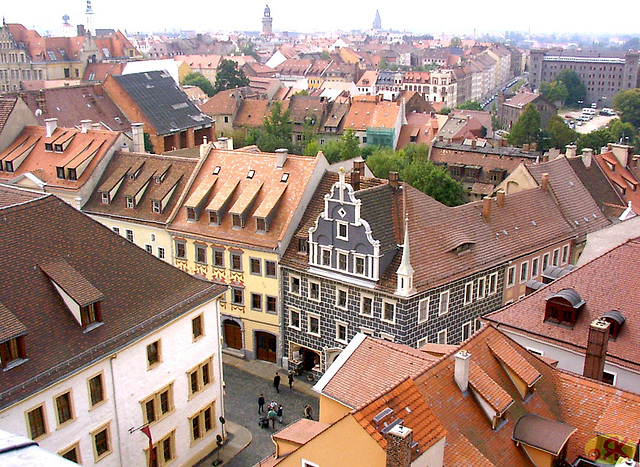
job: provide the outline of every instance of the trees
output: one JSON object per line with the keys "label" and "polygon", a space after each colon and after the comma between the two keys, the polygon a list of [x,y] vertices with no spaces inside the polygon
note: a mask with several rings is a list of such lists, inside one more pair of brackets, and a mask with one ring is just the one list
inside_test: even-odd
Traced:
{"label": "trees", "polygon": [[525,107],[522,113],[518,119],[513,125],[509,134],[509,143],[516,146],[521,146],[526,143],[527,144],[538,142],[541,134],[541,115],[537,108],[532,103],[528,103]]}
{"label": "trees", "polygon": [[473,110],[482,111],[483,109],[480,103],[476,101],[475,101],[468,100],[456,106],[456,109]]}
{"label": "trees", "polygon": [[562,118],[556,115],[555,115],[550,118],[546,129],[546,133],[549,138],[548,143],[549,148],[542,148],[544,149],[555,148],[562,149],[567,145],[578,140],[578,133],[567,126]]}
{"label": "trees", "polygon": [[388,148],[377,148],[366,160],[367,165],[376,177],[383,178],[388,178],[389,172],[394,171],[400,173],[407,164],[406,159],[402,153]]}
{"label": "trees", "polygon": [[640,127],[640,88],[632,89],[618,92],[614,97],[612,102],[612,106],[618,113],[622,122],[629,123],[635,128]]}
{"label": "trees", "polygon": [[577,148],[579,153],[585,148],[592,148],[596,154],[600,153],[601,148],[607,144],[615,141],[613,136],[608,128],[603,128],[580,136],[577,142]]}
{"label": "trees", "polygon": [[224,59],[223,58],[217,68],[216,75],[216,80],[214,88],[214,94],[223,90],[236,88],[249,85],[249,80],[245,75],[243,71],[238,69],[236,61]]}
{"label": "trees", "polygon": [[207,95],[209,97],[213,96],[216,92],[213,87],[210,81],[199,72],[190,73],[185,76],[182,81],[181,85],[190,85],[197,86],[204,91]]}
{"label": "trees", "polygon": [[586,99],[586,88],[576,71],[565,69],[556,76],[554,81],[563,83],[567,91],[567,97],[564,101],[565,105],[570,106],[578,105]]}
{"label": "trees", "polygon": [[543,95],[547,99],[552,102],[556,102],[559,101],[563,103],[567,101],[569,94],[566,85],[561,81],[556,80],[550,83],[542,82],[540,85],[540,91]]}
{"label": "trees", "polygon": [[456,206],[465,203],[465,193],[461,183],[453,179],[446,168],[442,166],[437,166],[428,161],[414,161],[403,169],[400,174],[402,179],[407,183],[430,196],[440,202],[448,206]]}
{"label": "trees", "polygon": [[[271,105],[270,113],[264,117],[262,129],[258,130],[253,137],[255,138],[255,143],[262,151],[273,152],[279,148],[293,149],[292,136],[293,125],[290,120],[290,114],[289,110],[283,111],[282,103],[278,101],[274,101]],[[251,144],[249,138],[247,143]]]}

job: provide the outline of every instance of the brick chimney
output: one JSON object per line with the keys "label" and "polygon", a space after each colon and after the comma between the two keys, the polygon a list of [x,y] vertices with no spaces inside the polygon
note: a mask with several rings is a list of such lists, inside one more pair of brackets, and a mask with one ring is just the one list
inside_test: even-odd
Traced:
{"label": "brick chimney", "polygon": [[288,149],[284,148],[278,148],[280,149],[276,149],[276,156],[277,154],[276,163],[276,169],[282,169],[284,165],[286,162],[288,154]]}
{"label": "brick chimney", "polygon": [[132,123],[132,137],[133,141],[132,146],[132,151],[135,153],[141,153],[145,152],[144,145],[144,123]]}
{"label": "brick chimney", "polygon": [[549,191],[549,174],[547,173],[543,173],[542,175],[541,186],[541,190],[546,193],[547,192]]}
{"label": "brick chimney", "polygon": [[399,177],[398,172],[389,172],[389,181],[391,186],[395,188],[398,188],[399,184]]}
{"label": "brick chimney", "polygon": [[491,208],[492,198],[485,196],[482,201],[482,217],[486,220],[484,221],[489,221],[491,213]]}
{"label": "brick chimney", "polygon": [[81,120],[81,133],[87,133],[91,128],[92,121],[88,119],[86,120]]}
{"label": "brick chimney", "polygon": [[471,142],[471,148],[474,149],[476,148],[476,144],[477,144],[475,139],[472,139]]}
{"label": "brick chimney", "polygon": [[51,137],[56,128],[57,128],[58,120],[57,118],[50,118],[45,120],[46,137]]}
{"label": "brick chimney", "polygon": [[355,168],[351,171],[350,176],[350,183],[354,190],[356,191],[360,189],[360,171]]}
{"label": "brick chimney", "polygon": [[583,376],[597,380],[602,382],[603,376],[603,371],[606,357],[610,327],[610,323],[601,319],[596,319],[590,323],[584,368],[583,372]]}
{"label": "brick chimney", "polygon": [[536,151],[537,149],[537,142],[534,142],[530,144],[530,147],[531,151]]}
{"label": "brick chimney", "polygon": [[359,170],[361,179],[362,178],[364,178],[365,174],[365,161],[363,160],[359,161],[354,161],[353,166],[354,170]]}
{"label": "brick chimney", "polygon": [[530,148],[530,147],[529,143],[524,143],[522,147],[522,149],[524,152],[528,152]]}
{"label": "brick chimney", "polygon": [[469,376],[470,358],[471,354],[465,350],[460,350],[455,356],[455,360],[454,379],[456,383],[462,392],[467,391],[468,387]]}
{"label": "brick chimney", "polygon": [[576,157],[577,153],[577,146],[573,144],[569,144],[571,145],[567,145],[566,148],[565,154],[567,158],[569,158]]}
{"label": "brick chimney", "polygon": [[498,190],[496,194],[497,203],[500,207],[504,207],[506,195],[504,190]]}
{"label": "brick chimney", "polygon": [[584,148],[581,157],[582,161],[585,166],[585,167],[589,168],[591,164],[593,156],[593,149],[589,148]]}
{"label": "brick chimney", "polygon": [[387,443],[386,452],[386,467],[409,467],[411,464],[411,445],[413,442],[413,434],[411,429],[401,425],[397,425],[387,433],[386,439]]}

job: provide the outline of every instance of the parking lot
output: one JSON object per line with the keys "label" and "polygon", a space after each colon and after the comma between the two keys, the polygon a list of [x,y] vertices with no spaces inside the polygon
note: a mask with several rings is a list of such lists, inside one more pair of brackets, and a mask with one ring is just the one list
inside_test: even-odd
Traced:
{"label": "parking lot", "polygon": [[[617,118],[617,116],[607,116],[595,114],[592,120],[585,122],[581,125],[576,124],[575,129],[578,133],[585,134],[590,132],[601,128],[607,125],[612,119]],[[567,115],[574,119],[578,117],[582,114],[581,110],[574,111],[562,111],[558,115],[568,121]]]}

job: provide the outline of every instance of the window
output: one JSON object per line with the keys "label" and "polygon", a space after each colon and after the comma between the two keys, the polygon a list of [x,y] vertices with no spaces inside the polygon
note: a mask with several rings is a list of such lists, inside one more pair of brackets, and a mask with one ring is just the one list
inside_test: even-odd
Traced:
{"label": "window", "polygon": [[0,355],[2,367],[5,368],[12,367],[17,365],[26,359],[26,354],[24,344],[24,336],[20,336],[8,340],[0,344]]}
{"label": "window", "polygon": [[301,279],[299,276],[291,275],[290,278],[290,293],[294,294],[299,296],[301,293]]}
{"label": "window", "polygon": [[348,343],[347,339],[348,333],[348,324],[344,322],[340,321],[336,321],[336,334],[335,339],[339,342],[344,344]]}
{"label": "window", "polygon": [[540,258],[538,257],[532,260],[531,274],[531,278],[534,278],[538,276],[539,274],[539,266]]}
{"label": "window", "polygon": [[255,311],[262,311],[262,296],[261,294],[251,293],[251,309]]}
{"label": "window", "polygon": [[603,372],[603,377],[602,382],[603,382],[610,385],[615,386],[617,378],[617,374],[612,372],[604,371]]}
{"label": "window", "polygon": [[347,270],[347,262],[348,256],[346,253],[340,252],[338,254],[338,269],[345,271]]}
{"label": "window", "polygon": [[104,386],[103,377],[102,373],[95,376],[88,380],[89,396],[89,401],[92,408],[105,400]]}
{"label": "window", "polygon": [[528,261],[524,261],[526,262],[521,263],[520,276],[520,283],[526,282],[528,278],[528,268],[529,264]]}
{"label": "window", "polygon": [[231,290],[231,301],[233,305],[237,305],[242,306],[244,305],[244,296],[243,289],[238,287],[232,287]]}
{"label": "window", "polygon": [[158,201],[152,201],[152,211],[155,213],[161,213],[162,211],[161,203]]}
{"label": "window", "polygon": [[277,312],[277,298],[274,296],[266,296],[266,312],[270,314],[276,314]]}
{"label": "window", "polygon": [[473,302],[473,282],[470,282],[465,284],[464,305],[466,305]]}
{"label": "window", "polygon": [[161,361],[161,357],[160,350],[161,352],[160,344],[160,340],[158,340],[146,346],[147,359],[148,367],[151,368],[162,362]]}
{"label": "window", "polygon": [[141,402],[141,406],[145,423],[150,424],[162,419],[174,410],[173,397],[173,383],[170,384]]}
{"label": "window", "polygon": [[384,332],[381,332],[380,335],[381,338],[390,342],[394,342],[395,340],[395,336],[392,335]]}
{"label": "window", "polygon": [[41,405],[27,412],[27,418],[29,431],[31,439],[35,440],[39,439],[48,433],[46,420],[44,404]]}
{"label": "window", "polygon": [[343,309],[347,309],[348,299],[348,289],[337,287],[336,290],[336,307]]}
{"label": "window", "polygon": [[447,290],[440,293],[439,304],[439,315],[443,315],[447,313],[449,308],[449,290]]}
{"label": "window", "polygon": [[477,286],[477,298],[480,299],[484,298],[486,290],[486,277],[482,277],[478,279]]}
{"label": "window", "polygon": [[111,451],[111,442],[110,438],[109,425],[107,425],[99,428],[91,433],[92,439],[93,440],[94,456],[96,462],[107,456]]}
{"label": "window", "polygon": [[181,259],[186,259],[186,244],[184,241],[180,241],[176,240],[175,244],[176,250],[176,258]]}
{"label": "window", "polygon": [[259,259],[254,258],[250,258],[250,273],[254,275],[262,275],[261,268],[261,260]]}
{"label": "window", "polygon": [[125,229],[125,235],[127,240],[131,242],[134,242],[134,234],[133,230],[127,229]]}
{"label": "window", "polygon": [[109,194],[107,193],[102,193],[101,196],[101,200],[102,204],[109,204]]}
{"label": "window", "polygon": [[175,431],[173,431],[153,444],[152,448],[154,461],[151,461],[149,449],[146,449],[146,453],[148,462],[148,465],[158,467],[169,464],[175,457],[176,450],[175,449]]}
{"label": "window", "polygon": [[192,319],[192,336],[194,341],[203,336],[204,335],[203,326],[203,315],[199,315]]}
{"label": "window", "polygon": [[165,249],[164,247],[158,247],[157,250],[157,254],[158,258],[163,260],[166,258]]}
{"label": "window", "polygon": [[559,264],[559,259],[560,251],[559,249],[555,249],[553,252],[553,266],[558,266]]}
{"label": "window", "polygon": [[370,295],[362,294],[360,304],[360,314],[364,316],[373,317],[373,304],[374,298]]}
{"label": "window", "polygon": [[187,207],[186,209],[187,215],[187,221],[191,222],[197,220],[197,214],[195,208],[191,207]]}
{"label": "window", "polygon": [[268,277],[272,278],[276,278],[277,274],[276,273],[276,262],[274,261],[269,260],[265,260],[265,265],[264,263],[265,269],[265,276]]}
{"label": "window", "polygon": [[67,448],[59,452],[60,456],[72,462],[79,464],[81,464],[81,460],[79,447],[79,443],[77,442],[72,446]]}
{"label": "window", "polygon": [[213,250],[213,266],[223,268],[224,266],[224,250],[215,248]]}
{"label": "window", "polygon": [[562,248],[562,263],[563,265],[567,263],[569,260],[569,245],[564,245]]}
{"label": "window", "polygon": [[242,271],[242,254],[238,252],[231,252],[231,269],[235,271]]}
{"label": "window", "polygon": [[482,327],[482,320],[478,318],[477,318],[474,320],[475,324],[475,331],[477,331],[481,329]]}
{"label": "window", "polygon": [[81,321],[83,329],[90,330],[96,327],[97,323],[101,323],[101,311],[100,302],[95,302],[86,306],[82,306],[80,310],[81,316]]}
{"label": "window", "polygon": [[344,240],[348,240],[348,224],[344,222],[340,222],[338,221],[336,222],[337,230],[336,237],[339,239]]}
{"label": "window", "polygon": [[547,253],[543,255],[542,271],[540,272],[544,273],[544,272],[549,265],[550,255],[551,254]]}
{"label": "window", "polygon": [[366,273],[365,264],[365,258],[361,256],[354,256],[354,272],[359,275],[365,275]]}
{"label": "window", "polygon": [[62,425],[74,419],[74,416],[72,402],[71,391],[68,391],[54,398],[55,406],[56,413],[57,417],[58,426]]}
{"label": "window", "polygon": [[437,334],[437,343],[440,344],[447,344],[447,330],[446,329],[439,331]]}
{"label": "window", "polygon": [[202,264],[206,264],[206,247],[202,245],[196,244],[195,245],[195,261],[198,263]]}
{"label": "window", "polygon": [[119,235],[120,234],[120,230],[119,227],[112,227],[112,231],[117,234]]}
{"label": "window", "polygon": [[390,302],[383,299],[383,309],[382,320],[390,323],[395,324],[396,305],[394,302]]}
{"label": "window", "polygon": [[428,320],[429,316],[429,305],[430,299],[431,298],[427,297],[425,298],[420,300],[418,304],[418,323],[422,323]]}
{"label": "window", "polygon": [[196,367],[187,372],[188,376],[189,392],[189,397],[193,396],[209,385],[213,382],[213,373],[212,356],[207,359]]}
{"label": "window", "polygon": [[322,266],[332,267],[331,266],[331,250],[329,249],[322,248],[321,251],[321,256]]}
{"label": "window", "polygon": [[219,214],[215,211],[209,211],[209,221],[210,225],[220,225],[221,221]]}
{"label": "window", "polygon": [[134,208],[134,199],[130,197],[126,197],[126,207],[130,209]]}
{"label": "window", "polygon": [[515,266],[509,266],[507,270],[507,275],[506,273],[507,280],[506,287],[512,287],[515,283]]}
{"label": "window", "polygon": [[263,218],[256,218],[256,231],[262,233],[263,233],[267,231],[266,224],[266,220]]}
{"label": "window", "polygon": [[473,330],[473,322],[471,321],[462,325],[462,340],[464,341],[471,337]]}
{"label": "window", "polygon": [[297,310],[293,309],[289,309],[289,327],[299,330],[301,329],[300,324],[300,312]]}
{"label": "window", "polygon": [[535,355],[540,356],[544,356],[544,352],[540,350],[533,348],[529,347],[526,347],[526,350]]}
{"label": "window", "polygon": [[153,249],[152,245],[148,244],[145,244],[144,246],[145,250],[148,253],[152,254],[153,250]]}
{"label": "window", "polygon": [[319,302],[321,297],[320,292],[320,283],[318,282],[309,280],[309,299],[314,301]]}
{"label": "window", "polygon": [[316,336],[320,337],[320,316],[312,313],[308,313],[307,320],[307,325],[308,333]]}
{"label": "window", "polygon": [[298,251],[299,253],[306,254],[308,250],[308,239],[306,238],[299,238],[297,239]]}
{"label": "window", "polygon": [[215,402],[212,402],[204,408],[191,417],[190,416],[191,436],[191,442],[194,443],[204,437],[216,427],[215,419]]}

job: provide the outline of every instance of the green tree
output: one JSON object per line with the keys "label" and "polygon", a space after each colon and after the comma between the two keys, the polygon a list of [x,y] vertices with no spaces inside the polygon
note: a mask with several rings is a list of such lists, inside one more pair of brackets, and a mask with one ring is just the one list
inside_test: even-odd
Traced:
{"label": "green tree", "polygon": [[279,148],[293,149],[292,136],[293,125],[290,119],[290,110],[283,111],[282,104],[280,101],[274,101],[271,105],[270,113],[264,117],[262,128],[256,138],[256,143],[261,151],[272,152]]}
{"label": "green tree", "polygon": [[640,88],[632,89],[618,92],[614,97],[612,102],[612,106],[618,113],[622,122],[631,124],[635,128],[640,127]]}
{"label": "green tree", "polygon": [[565,86],[568,94],[568,98],[564,101],[565,105],[572,106],[579,105],[580,101],[584,102],[586,98],[586,88],[576,71],[565,69],[556,76],[554,81],[562,82]]}
{"label": "green tree", "polygon": [[449,46],[452,47],[461,47],[462,45],[462,41],[460,37],[456,36],[454,36],[451,40]]}
{"label": "green tree", "polygon": [[594,153],[599,154],[602,147],[610,143],[615,142],[615,139],[611,132],[608,128],[602,128],[579,136],[577,143],[578,152],[581,152],[585,148],[590,148],[594,150]]}
{"label": "green tree", "polygon": [[182,81],[181,85],[190,85],[197,86],[210,97],[216,93],[210,81],[200,73],[196,72],[197,73],[190,73],[185,76]]}
{"label": "green tree", "polygon": [[567,145],[573,142],[577,141],[579,134],[567,126],[562,118],[556,115],[555,115],[550,118],[546,129],[546,133],[548,137],[548,142],[549,148],[543,148],[545,149],[554,148],[563,149]]}
{"label": "green tree", "polygon": [[153,154],[155,153],[151,139],[149,133],[144,132],[143,135],[144,148],[145,152]]}
{"label": "green tree", "polygon": [[452,110],[451,108],[447,107],[443,107],[439,113],[442,115],[450,115]]}
{"label": "green tree", "polygon": [[417,161],[427,161],[429,154],[429,146],[424,143],[417,144],[411,143],[404,147],[402,151],[403,151],[408,162],[411,163]]}
{"label": "green tree", "polygon": [[329,60],[330,58],[330,54],[328,50],[324,49],[323,49],[320,55],[320,59],[325,60]]}
{"label": "green tree", "polygon": [[456,206],[465,203],[465,193],[462,184],[451,177],[447,169],[443,166],[437,166],[428,161],[415,161],[404,168],[400,174],[402,179],[413,187],[425,193],[440,202],[448,206]]}
{"label": "green tree", "polygon": [[214,94],[223,90],[232,89],[249,85],[249,79],[245,76],[244,71],[238,69],[237,63],[232,60],[223,59],[218,66],[216,72],[216,80],[214,88]]}
{"label": "green tree", "polygon": [[384,56],[381,56],[381,57],[378,63],[378,70],[385,70],[389,68],[388,62],[386,60]]}
{"label": "green tree", "polygon": [[482,111],[483,109],[480,103],[476,101],[475,101],[468,100],[456,106],[456,109],[473,110]]}
{"label": "green tree", "polygon": [[400,173],[408,163],[401,153],[388,148],[375,148],[373,152],[366,160],[367,165],[376,177],[388,179],[389,172],[394,171]]}
{"label": "green tree", "polygon": [[341,148],[342,146],[339,140],[330,140],[321,146],[320,150],[322,150],[324,155],[329,163],[334,163],[340,161]]}
{"label": "green tree", "polygon": [[346,129],[340,139],[341,147],[341,160],[347,160],[361,155],[360,147],[359,146],[360,142],[354,130],[350,129]]}
{"label": "green tree", "polygon": [[541,115],[537,108],[531,102],[525,106],[522,113],[518,119],[513,125],[509,134],[509,143],[516,146],[521,146],[526,143],[527,144],[539,141],[541,132]]}
{"label": "green tree", "polygon": [[554,80],[553,82],[549,83],[544,82],[540,83],[540,91],[543,95],[547,99],[552,102],[560,102],[564,103],[568,100],[569,94],[566,85],[561,81]]}
{"label": "green tree", "polygon": [[251,56],[257,60],[261,59],[260,58],[258,54],[254,44],[250,41],[248,41],[240,47],[240,51],[243,55],[247,56]]}

